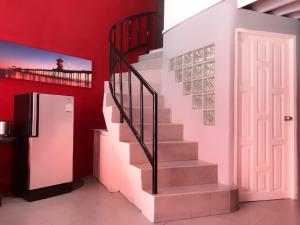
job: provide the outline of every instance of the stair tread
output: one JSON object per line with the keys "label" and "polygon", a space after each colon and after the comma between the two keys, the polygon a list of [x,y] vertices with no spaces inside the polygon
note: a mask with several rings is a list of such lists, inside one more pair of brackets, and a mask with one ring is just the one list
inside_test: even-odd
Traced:
{"label": "stair tread", "polygon": [[147,54],[159,53],[157,52],[163,52],[163,48],[158,48],[150,50],[151,51]]}
{"label": "stair tread", "polygon": [[[158,122],[158,126],[171,126],[169,125],[176,126],[184,126],[181,124],[177,124],[170,122]],[[148,126],[151,125],[152,127],[152,122],[150,123],[146,122],[145,121],[144,126]],[[139,128],[140,124],[141,123],[133,123],[134,126],[138,126]],[[123,123],[119,123],[117,124],[121,124]],[[127,124],[125,121],[124,124],[125,122],[127,126]]]}
{"label": "stair tread", "polygon": [[[158,144],[165,144],[163,143],[170,144],[186,143],[199,143],[195,141],[183,140],[158,140]],[[129,141],[126,143],[135,144],[139,144],[139,142],[135,140],[131,140],[133,141]],[[144,141],[146,145],[147,144],[151,144],[153,142],[151,141]]]}
{"label": "stair tread", "polygon": [[[217,165],[206,161],[198,160],[186,160],[184,161],[177,161],[159,162],[158,164],[158,168],[162,169],[163,168],[173,168],[186,167],[190,167],[207,166],[213,166]],[[150,163],[143,163],[139,164],[134,164],[132,165],[142,170],[147,169],[152,169]]]}
{"label": "stair tread", "polygon": [[[175,124],[170,121],[171,122],[162,122],[158,121],[158,125],[168,125],[172,124],[173,125],[182,125],[180,124]],[[144,122],[144,127],[146,126],[150,126],[148,125],[152,126],[152,122],[148,123],[150,122]],[[141,123],[133,123],[133,125],[137,128],[139,128],[140,124]],[[121,124],[123,123],[117,122],[111,122],[114,123]],[[125,123],[127,124],[128,123],[124,122]],[[127,116],[129,117],[128,114]]]}
{"label": "stair tread", "polygon": [[[148,59],[144,61],[139,61],[130,65],[134,66],[133,67],[138,64],[145,64],[151,62],[161,62],[162,64],[162,59],[160,58],[150,58],[152,59]],[[161,70],[161,68],[154,68],[152,69],[148,69],[140,70],[142,71],[147,70]],[[139,70],[137,71],[139,72],[141,71]]]}
{"label": "stair tread", "polygon": [[[204,193],[220,192],[229,191],[236,189],[238,187],[231,185],[226,185],[218,183],[213,183],[211,184],[204,184],[196,185],[182,186],[166,187],[158,189],[158,194],[154,195],[156,197],[175,196],[178,195],[185,195]],[[151,194],[152,194],[151,190],[144,190],[147,192]]]}
{"label": "stair tread", "polygon": [[[162,107],[158,107],[158,110],[172,110],[170,108]],[[132,109],[136,109],[134,110],[139,109],[141,108],[139,106],[135,106],[133,105]],[[145,109],[153,109],[153,107],[147,106],[142,107]],[[129,107],[127,106],[123,106],[124,109],[129,109]]]}

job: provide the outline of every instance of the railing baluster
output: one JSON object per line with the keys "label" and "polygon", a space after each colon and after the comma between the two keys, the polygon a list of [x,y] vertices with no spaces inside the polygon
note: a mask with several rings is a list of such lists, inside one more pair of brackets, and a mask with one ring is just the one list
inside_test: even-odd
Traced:
{"label": "railing baluster", "polygon": [[[114,95],[116,94],[116,90],[115,83],[116,78],[115,69],[113,69],[113,73],[114,83],[113,89]],[[116,25],[114,28],[114,39],[113,41],[114,49],[116,49]],[[113,68],[115,67],[116,61],[116,55],[114,50],[113,53],[113,60],[114,58],[113,63]]]}
{"label": "railing baluster", "polygon": [[157,184],[158,179],[157,170],[158,165],[157,146],[157,139],[158,135],[157,130],[158,117],[157,113],[158,105],[157,99],[157,95],[156,92],[153,96],[153,135],[152,134],[153,142],[153,158],[152,183],[152,192],[153,194],[157,194],[157,190],[158,182]]}
{"label": "railing baluster", "polygon": [[143,96],[144,98],[143,93],[143,85],[141,81],[140,83],[140,130],[141,140],[144,141],[144,116],[143,109],[144,101]]}
{"label": "railing baluster", "polygon": [[137,45],[140,45],[141,41],[141,18],[138,18],[137,21]]}
{"label": "railing baluster", "polygon": [[147,37],[145,38],[147,38],[147,42],[148,50],[149,51],[151,47],[149,46],[151,46],[150,39],[150,32],[151,26],[150,25],[151,21],[151,17],[149,14],[146,18],[147,22],[147,29],[146,33]]}
{"label": "railing baluster", "polygon": [[132,118],[132,96],[131,81],[131,70],[129,70],[128,73],[128,82],[129,98],[129,118],[131,123],[133,123]]}
{"label": "railing baluster", "polygon": [[123,53],[123,23],[121,23],[120,26],[120,41],[119,39],[120,43],[120,51],[122,55]]}
{"label": "railing baluster", "polygon": [[114,30],[114,42],[113,40],[114,45],[114,49],[116,49],[116,38],[117,40],[116,35],[117,30],[116,32],[117,29],[115,25]]}
{"label": "railing baluster", "polygon": [[[122,61],[123,60],[119,59],[119,75],[120,91],[120,103],[122,111],[124,110],[123,105],[123,86],[122,79],[123,81],[122,76]],[[124,118],[121,112],[120,113],[120,123],[123,123],[124,122]]]}
{"label": "railing baluster", "polygon": [[116,92],[116,84],[115,79],[116,81],[115,77],[115,73],[114,72],[112,77],[113,79],[113,96],[115,96]]}
{"label": "railing baluster", "polygon": [[131,43],[132,39],[131,32],[132,29],[131,28],[132,21],[130,19],[128,22],[128,51],[131,47]]}

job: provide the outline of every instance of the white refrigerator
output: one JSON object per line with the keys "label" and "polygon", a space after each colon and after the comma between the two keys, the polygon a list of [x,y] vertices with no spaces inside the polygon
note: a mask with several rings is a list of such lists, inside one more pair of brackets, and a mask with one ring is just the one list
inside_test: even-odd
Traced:
{"label": "white refrigerator", "polygon": [[14,131],[18,139],[14,145],[13,158],[13,177],[16,193],[22,194],[25,199],[32,201],[65,193],[71,191],[71,183],[73,180],[73,141],[74,119],[74,97],[68,96],[38,93],[30,93],[28,94],[16,95],[14,101]]}

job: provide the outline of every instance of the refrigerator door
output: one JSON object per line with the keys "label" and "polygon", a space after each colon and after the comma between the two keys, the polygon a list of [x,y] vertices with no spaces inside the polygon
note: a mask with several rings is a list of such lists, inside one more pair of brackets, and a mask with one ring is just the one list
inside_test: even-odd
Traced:
{"label": "refrigerator door", "polygon": [[[37,189],[51,186],[71,182],[73,179],[73,131],[74,111],[73,113],[74,98],[69,96],[65,96],[45,94],[39,94],[39,99],[37,120],[38,124],[38,137],[29,137],[29,190]],[[34,134],[34,127],[32,131]]]}

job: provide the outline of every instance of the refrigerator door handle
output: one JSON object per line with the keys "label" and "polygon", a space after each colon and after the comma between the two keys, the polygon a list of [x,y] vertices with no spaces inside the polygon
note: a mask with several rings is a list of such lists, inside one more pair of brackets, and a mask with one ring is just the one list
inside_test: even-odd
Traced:
{"label": "refrigerator door handle", "polygon": [[37,93],[33,93],[32,96],[32,116],[31,133],[31,137],[38,137],[38,133],[39,117],[39,94]]}

